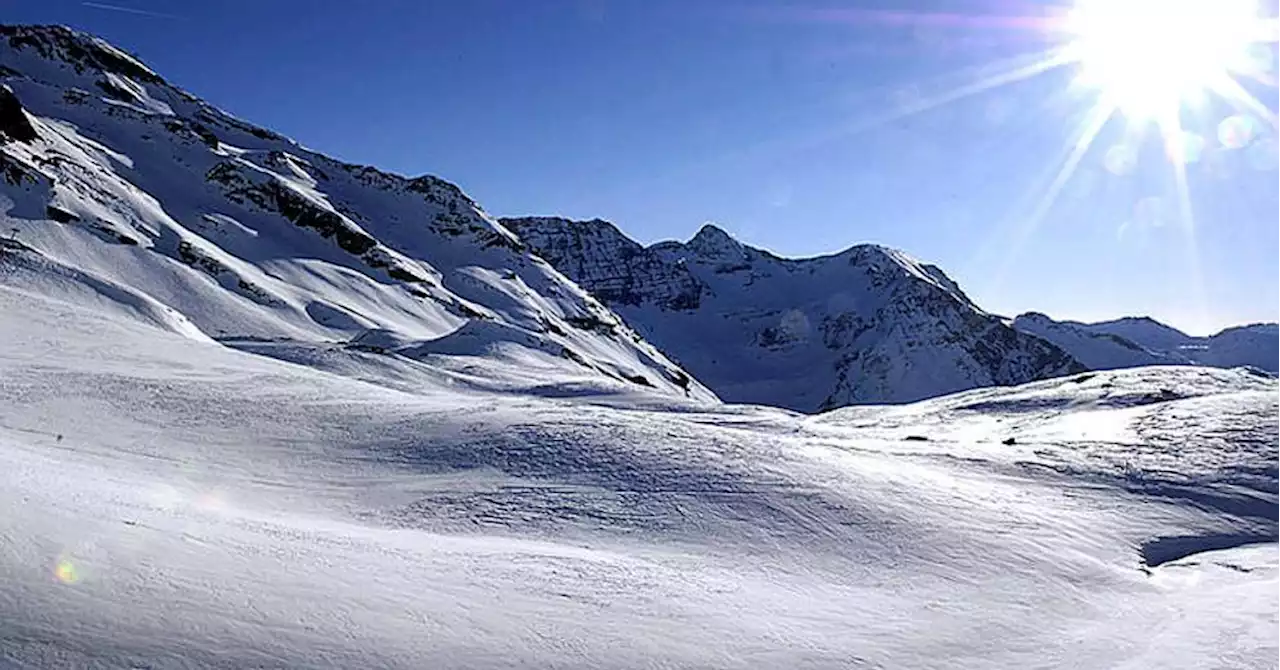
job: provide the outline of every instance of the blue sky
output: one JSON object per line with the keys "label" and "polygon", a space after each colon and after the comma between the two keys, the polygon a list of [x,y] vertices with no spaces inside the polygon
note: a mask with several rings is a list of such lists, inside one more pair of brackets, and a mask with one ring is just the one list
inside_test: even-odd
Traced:
{"label": "blue sky", "polygon": [[[1201,159],[1186,167],[1195,231],[1182,226],[1174,174],[1158,141],[1129,142],[1136,159],[1119,175],[1107,170],[1107,150],[1125,138],[1123,122],[1106,125],[1050,205],[1041,204],[1095,99],[1066,68],[919,111],[927,105],[1052,46],[1051,37],[1032,27],[1052,6],[1030,0],[785,2],[640,0],[375,0],[359,3],[318,0],[221,0],[212,4],[131,0],[4,2],[5,22],[59,22],[96,33],[141,56],[167,78],[237,115],[288,134],[314,150],[408,174],[434,173],[456,182],[496,215],[547,214],[610,219],[642,242],[688,237],[711,220],[745,241],[785,255],[826,254],[859,242],[881,242],[942,266],[985,309],[1010,315],[1030,309],[1085,321],[1146,313],[1197,334],[1244,322],[1277,319],[1280,190],[1273,130],[1263,123],[1249,148],[1228,150],[1216,144],[1216,124],[1234,111],[1214,100],[1184,115],[1184,125],[1207,140]],[[1274,108],[1274,88],[1257,91]]]}

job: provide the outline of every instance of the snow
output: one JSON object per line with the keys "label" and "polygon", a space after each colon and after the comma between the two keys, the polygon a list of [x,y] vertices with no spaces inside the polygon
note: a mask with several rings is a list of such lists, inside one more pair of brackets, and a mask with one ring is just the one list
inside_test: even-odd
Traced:
{"label": "snow", "polygon": [[[113,46],[63,29],[0,28],[0,63],[23,74],[8,79],[39,137],[0,145],[0,342],[0,667],[577,668],[1274,668],[1277,655],[1277,380],[1254,370],[1164,366],[1079,374],[1008,388],[979,389],[906,405],[849,407],[813,417],[774,407],[722,404],[610,311],[525,248],[455,187],[432,177],[410,179],[336,162],[204,105]],[[876,246],[814,264],[764,263],[759,299],[782,300],[811,271],[836,284],[853,264],[871,274],[844,293],[814,300],[838,312],[895,295],[945,297],[957,326],[996,327],[937,269]],[[732,263],[754,251],[710,228],[699,235],[702,256],[684,262],[721,296],[741,287]],[[796,310],[756,316],[798,333],[819,313]],[[679,303],[689,285],[660,265],[664,295]],[[885,272],[918,289],[895,294],[870,290]],[[905,347],[914,302],[886,334]],[[103,77],[132,103],[89,93]],[[900,369],[880,381],[903,386],[916,379]],[[684,259],[679,243],[649,250]],[[928,374],[933,355],[909,357]]]}
{"label": "snow", "polygon": [[[441,668],[806,667],[1273,667],[1277,652],[1275,509],[1276,381],[1240,371],[1156,367],[977,391],[906,406],[853,408],[815,417],[746,406],[646,405],[653,396],[541,399],[420,382],[409,390],[375,376],[362,380],[173,335],[122,317],[3,287],[0,326],[0,511],[0,664],[12,667],[437,667]],[[1192,554],[1144,569],[1141,548],[1156,538],[1189,538]],[[1227,534],[1238,540],[1223,550],[1194,554],[1196,537],[1210,544]]]}
{"label": "snow", "polygon": [[[9,249],[4,284],[84,304],[192,337],[293,343],[289,350],[324,349],[375,328],[452,353],[430,358],[442,371],[501,363],[484,352],[503,349],[510,379],[525,360],[538,359],[540,378],[524,386],[553,382],[716,402],[715,396],[586,293],[533,255],[457,187],[435,177],[408,178],[338,161],[223,113],[170,84],[123,52],[94,38],[61,28],[4,27],[0,56],[8,85],[38,134],[35,140],[0,144],[0,225],[19,245]],[[454,348],[449,342],[481,332],[495,340]]]}
{"label": "snow", "polygon": [[1226,367],[1251,366],[1275,374],[1280,373],[1280,326],[1274,323],[1263,323],[1229,328],[1211,336],[1205,341],[1195,342],[1188,346],[1188,355],[1201,364]]}
{"label": "snow", "polygon": [[1280,335],[1277,324],[1254,324],[1229,328],[1209,337],[1194,337],[1147,317],[1122,319],[1089,324],[1071,321],[1056,321],[1043,314],[1029,312],[1014,319],[1012,324],[1016,329],[1051,341],[1092,369],[1108,369],[1158,364],[1181,365],[1203,365],[1227,368],[1249,366],[1274,374],[1280,371]]}
{"label": "snow", "polygon": [[1086,324],[1068,323],[1072,325],[1082,326],[1093,332],[1113,334],[1156,351],[1174,351],[1191,343],[1195,338],[1179,330],[1148,317],[1129,317],[1113,320]]}
{"label": "snow", "polygon": [[1012,326],[1019,331],[1037,336],[1052,342],[1065,350],[1090,369],[1100,370],[1163,364],[1174,365],[1191,365],[1191,360],[1176,352],[1164,353],[1147,349],[1124,337],[1108,332],[1101,332],[1069,323],[1057,322],[1042,314],[1028,313],[1019,316],[1012,321]]}
{"label": "snow", "polygon": [[1014,384],[1085,369],[1065,352],[1042,339],[1024,335],[978,308],[940,269],[876,244],[859,245],[834,255],[792,260],[744,245],[713,225],[704,226],[690,241],[640,246],[608,222],[533,217],[501,220],[552,264],[596,295],[648,339],[727,401],[775,405],[811,412],[860,403],[907,402],[954,391],[995,384]]}

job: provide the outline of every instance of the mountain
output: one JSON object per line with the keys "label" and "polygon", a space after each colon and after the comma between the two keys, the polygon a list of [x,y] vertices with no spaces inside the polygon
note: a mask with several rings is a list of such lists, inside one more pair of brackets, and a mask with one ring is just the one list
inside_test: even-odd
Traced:
{"label": "mountain", "polygon": [[642,246],[604,220],[576,221],[553,217],[501,218],[501,222],[547,261],[614,310],[633,327],[727,401],[774,405],[811,413],[852,404],[905,402],[981,386],[1016,384],[1080,371],[1086,368],[1057,346],[1020,332],[977,307],[943,271],[890,248],[862,244],[833,255],[804,259],[783,258],[741,243],[714,225],[705,225],[691,240]]}
{"label": "mountain", "polygon": [[1055,321],[1043,314],[1033,312],[1018,316],[1012,322],[1012,326],[1019,331],[1042,338],[1059,346],[1090,369],[1112,369],[1153,365],[1190,364],[1189,360],[1175,351],[1164,351],[1148,349],[1121,335],[1100,330],[1096,331],[1083,324]]}
{"label": "mountain", "polygon": [[1221,367],[1252,366],[1275,374],[1280,372],[1280,326],[1274,323],[1259,323],[1225,329],[1194,344],[1188,353],[1197,364]]}
{"label": "mountain", "polygon": [[1126,339],[1152,351],[1174,352],[1188,345],[1194,344],[1195,338],[1179,330],[1148,317],[1125,317],[1120,319],[1091,323],[1063,322],[1070,326],[1081,327],[1092,332],[1115,335]]}
{"label": "mountain", "polygon": [[409,178],[323,156],[271,131],[235,118],[169,83],[137,59],[100,39],[62,27],[2,26],[0,38],[0,210],[5,238],[0,243],[0,282],[200,340],[212,341],[364,378],[379,377],[409,388],[427,378],[445,377],[460,387],[560,393],[571,385],[618,393],[648,393],[711,402],[716,397],[650,345],[605,307],[534,254],[455,185],[431,175]]}
{"label": "mountain", "polygon": [[1056,321],[1043,314],[1029,313],[1016,317],[1012,323],[1016,329],[1045,339],[1061,347],[1090,368],[1105,369],[1151,365],[1200,365],[1218,367],[1250,366],[1276,375],[1280,366],[1280,335],[1276,324],[1255,324],[1230,328],[1208,337],[1194,337],[1147,317],[1133,317],[1096,323],[1084,323],[1072,321]]}

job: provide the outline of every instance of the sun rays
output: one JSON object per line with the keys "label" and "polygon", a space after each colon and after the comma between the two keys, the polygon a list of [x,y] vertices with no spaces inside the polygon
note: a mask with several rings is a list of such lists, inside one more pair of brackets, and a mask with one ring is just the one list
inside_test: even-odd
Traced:
{"label": "sun rays", "polygon": [[1128,117],[1157,119],[1171,114],[1228,81],[1232,73],[1249,73],[1254,66],[1249,47],[1262,37],[1262,23],[1252,0],[1079,0],[1066,16],[1062,27],[1070,39],[1068,47],[1072,61],[1078,63],[1080,80]]}
{"label": "sun rays", "polygon": [[1191,286],[1187,297],[1196,311],[1205,310],[1204,284],[1198,256],[1191,165],[1200,161],[1210,150],[1243,151],[1277,129],[1277,113],[1250,90],[1276,87],[1273,44],[1277,41],[1277,19],[1264,14],[1256,0],[1077,0],[1042,17],[1012,21],[995,17],[973,17],[964,24],[967,30],[998,29],[1003,37],[1011,30],[1032,34],[1051,46],[1033,57],[1014,60],[891,112],[882,122],[907,117],[1052,72],[1060,72],[1085,111],[1063,147],[1050,161],[1045,181],[1029,201],[1030,211],[1022,211],[1011,235],[1001,237],[1005,265],[1037,231],[1110,123],[1124,124],[1121,141],[1099,152],[1098,165],[1114,178],[1126,177],[1138,169],[1144,143],[1159,142],[1168,166],[1169,210],[1181,235],[1184,268]]}

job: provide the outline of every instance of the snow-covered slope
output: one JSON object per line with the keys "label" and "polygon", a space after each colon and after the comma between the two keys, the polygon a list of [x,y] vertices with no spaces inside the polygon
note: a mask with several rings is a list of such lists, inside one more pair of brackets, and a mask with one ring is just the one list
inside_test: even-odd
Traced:
{"label": "snow-covered slope", "polygon": [[1093,323],[1062,322],[1067,325],[1083,327],[1093,332],[1116,335],[1153,351],[1172,352],[1194,342],[1195,338],[1171,326],[1164,324],[1149,317],[1126,317],[1118,319]]}
{"label": "snow-covered slope", "polygon": [[1012,323],[1016,329],[1041,337],[1061,347],[1087,366],[1094,369],[1109,369],[1157,364],[1200,365],[1228,368],[1242,366],[1250,366],[1275,374],[1280,370],[1280,333],[1277,324],[1256,324],[1229,328],[1209,337],[1194,337],[1147,317],[1133,317],[1093,324],[1070,321],[1056,321],[1043,314],[1029,313],[1017,317]]}
{"label": "snow-covered slope", "polygon": [[1012,326],[1019,331],[1040,337],[1057,345],[1090,369],[1099,370],[1167,364],[1191,364],[1190,360],[1175,351],[1168,353],[1148,349],[1120,335],[1103,331],[1095,331],[1081,324],[1055,321],[1043,314],[1034,312],[1021,315],[1012,321]]}
{"label": "snow-covered slope", "polygon": [[420,377],[447,376],[462,386],[524,390],[571,385],[620,393],[636,389],[712,402],[715,397],[631,330],[610,311],[536,256],[454,185],[432,176],[407,178],[327,158],[276,134],[232,117],[168,83],[133,57],[99,39],[58,27],[0,27],[0,204],[0,282],[199,339],[211,339],[300,362],[320,362],[363,378],[393,366],[406,385]]}
{"label": "snow-covered slope", "polygon": [[797,260],[782,258],[740,243],[715,226],[707,225],[688,243],[666,242],[643,248],[605,220],[573,221],[556,218],[513,218],[500,221],[565,274],[617,311],[625,320],[724,399],[814,411],[858,403],[903,402],[981,386],[1014,384],[1083,370],[1082,365],[1053,344],[1020,333],[974,305],[942,271],[898,251],[875,245],[860,245],[831,256]]}
{"label": "snow-covered slope", "polygon": [[1226,329],[1206,338],[1202,338],[1186,350],[1187,355],[1197,364],[1224,367],[1248,365],[1274,373],[1280,373],[1280,325],[1273,323],[1260,323]]}
{"label": "snow-covered slope", "polygon": [[985,389],[908,406],[848,408],[814,418],[766,408],[678,405],[665,410],[455,390],[443,382],[398,391],[166,332],[119,313],[95,312],[41,294],[0,290],[0,666],[7,668],[646,668],[1273,668],[1277,656],[1276,381],[1237,371],[1166,367],[1088,374],[1007,389]]}

